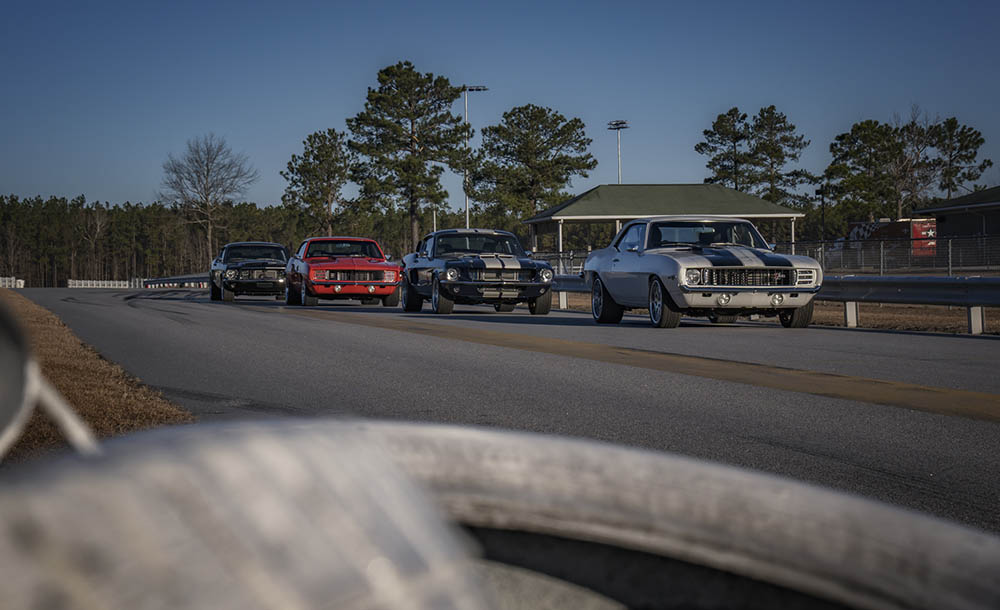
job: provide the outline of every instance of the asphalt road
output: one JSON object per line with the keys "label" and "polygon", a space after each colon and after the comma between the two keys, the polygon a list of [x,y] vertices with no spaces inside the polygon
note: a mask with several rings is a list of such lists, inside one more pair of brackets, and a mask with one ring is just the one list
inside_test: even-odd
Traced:
{"label": "asphalt road", "polygon": [[589,315],[567,311],[536,318],[523,309],[501,315],[488,308],[457,306],[455,315],[443,316],[351,304],[325,304],[316,308],[290,308],[272,299],[240,298],[233,304],[209,302],[206,292],[26,289],[22,293],[60,316],[84,341],[202,419],[340,415],[484,425],[598,439],[620,444],[670,451],[797,478],[927,512],[1000,533],[1000,342],[996,338],[821,328],[794,330],[757,322],[722,327],[688,319],[678,329],[652,329],[641,316],[628,316],[619,326],[594,326]]}

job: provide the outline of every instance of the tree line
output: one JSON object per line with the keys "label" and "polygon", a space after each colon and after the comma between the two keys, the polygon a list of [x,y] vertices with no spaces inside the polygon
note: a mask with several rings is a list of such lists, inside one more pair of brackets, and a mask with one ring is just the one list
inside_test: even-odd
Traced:
{"label": "tree line", "polygon": [[[484,127],[478,150],[468,145],[473,130],[451,108],[465,90],[439,75],[420,72],[406,60],[380,70],[360,113],[345,120],[344,129],[328,128],[308,134],[280,173],[287,183],[280,205],[258,206],[241,200],[260,175],[245,155],[234,153],[223,139],[211,134],[189,140],[183,153],[167,155],[158,201],[147,205],[88,202],[84,199],[0,197],[0,275],[23,277],[29,285],[64,285],[69,278],[108,279],[167,276],[202,271],[224,242],[244,240],[276,241],[292,248],[309,235],[344,234],[372,236],[398,258],[431,228],[464,227],[464,211],[450,210],[441,180],[446,170],[463,175],[463,189],[472,199],[472,225],[507,229],[525,237],[524,219],[568,198],[572,179],[587,176],[597,165],[583,121],[531,103],[508,109],[497,124]],[[908,120],[861,120],[830,143],[831,163],[819,174],[799,167],[801,154],[811,143],[773,104],[750,116],[735,106],[715,119],[694,151],[708,157],[706,183],[721,184],[806,213],[799,239],[844,236],[849,221],[902,217],[933,200],[982,187],[976,183],[993,161],[978,158],[984,139],[980,132],[954,118],[932,119],[914,107]],[[610,240],[613,224],[570,226],[564,235],[565,249],[581,249]],[[762,227],[774,242],[783,239],[784,226]],[[554,250],[554,235],[542,235],[539,250]]]}
{"label": "tree line", "polygon": [[887,123],[870,119],[857,122],[846,132],[837,135],[829,146],[831,161],[820,174],[797,167],[803,150],[810,144],[786,115],[772,105],[761,109],[752,118],[735,106],[717,117],[710,128],[703,132],[704,140],[695,146],[695,151],[709,157],[706,166],[711,172],[704,182],[721,184],[806,213],[799,238],[822,239],[846,235],[848,222],[904,218],[939,199],[947,198],[987,187],[976,183],[993,163],[991,159],[979,159],[979,150],[986,141],[980,131],[959,122],[957,118],[931,118],[914,105],[906,121],[897,116]]}

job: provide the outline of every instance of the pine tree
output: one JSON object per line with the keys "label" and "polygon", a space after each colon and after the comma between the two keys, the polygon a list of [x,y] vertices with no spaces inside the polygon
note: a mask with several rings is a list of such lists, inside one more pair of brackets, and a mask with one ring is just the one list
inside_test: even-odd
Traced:
{"label": "pine tree", "polygon": [[419,73],[410,62],[404,61],[385,68],[378,73],[378,88],[369,88],[364,109],[347,123],[352,136],[348,146],[361,156],[359,162],[353,166],[351,176],[361,187],[362,200],[380,203],[389,210],[401,205],[408,213],[412,245],[420,239],[420,212],[423,207],[442,205],[448,195],[439,182],[446,166],[456,171],[466,167],[469,156],[468,149],[464,146],[468,128],[460,117],[451,112],[452,103],[461,95],[461,88],[452,86],[446,77]]}
{"label": "pine tree", "polygon": [[584,123],[578,118],[569,119],[552,109],[529,104],[506,111],[500,124],[484,128],[481,152],[477,155],[470,181],[472,197],[485,204],[485,210],[498,224],[511,228],[514,223],[564,199],[564,191],[574,176],[588,177],[588,171],[597,167],[597,161],[587,150],[592,140],[586,136]]}
{"label": "pine tree", "polygon": [[976,161],[979,149],[985,141],[981,133],[971,127],[959,124],[954,116],[935,125],[933,133],[936,147],[940,156],[941,169],[939,186],[949,200],[960,187],[972,192],[965,184],[979,179],[985,170],[993,165],[992,160],[986,159],[978,163]]}
{"label": "pine tree", "polygon": [[786,115],[776,110],[776,106],[772,105],[761,109],[753,118],[750,128],[750,148],[748,156],[748,163],[752,168],[746,183],[748,190],[771,202],[778,204],[789,204],[801,196],[795,190],[801,185],[810,181],[811,177],[807,172],[800,170],[785,170],[788,164],[798,162],[802,151],[811,143],[797,132],[796,126],[789,122]]}
{"label": "pine tree", "polygon": [[694,150],[700,154],[711,156],[706,166],[713,174],[704,179],[704,183],[716,183],[746,192],[751,184],[753,167],[750,146],[751,131],[746,114],[739,111],[738,107],[733,107],[724,114],[718,115],[711,128],[702,132],[706,140],[697,144]]}
{"label": "pine tree", "polygon": [[344,203],[342,191],[348,181],[351,163],[345,134],[332,129],[310,133],[303,142],[302,156],[293,154],[286,170],[279,173],[289,182],[281,199],[286,206],[303,208],[316,218],[328,236],[333,233],[333,225],[338,206]]}

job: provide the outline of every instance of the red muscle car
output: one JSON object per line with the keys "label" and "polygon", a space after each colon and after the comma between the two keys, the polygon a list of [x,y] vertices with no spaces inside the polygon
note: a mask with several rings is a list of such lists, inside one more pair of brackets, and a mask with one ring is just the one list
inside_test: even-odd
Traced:
{"label": "red muscle car", "polygon": [[399,301],[398,289],[401,273],[400,265],[388,261],[378,243],[372,239],[352,237],[314,237],[304,241],[286,265],[286,277],[285,298],[288,305],[315,306],[319,299],[359,299],[363,304],[370,305],[380,302],[387,307],[397,306]]}

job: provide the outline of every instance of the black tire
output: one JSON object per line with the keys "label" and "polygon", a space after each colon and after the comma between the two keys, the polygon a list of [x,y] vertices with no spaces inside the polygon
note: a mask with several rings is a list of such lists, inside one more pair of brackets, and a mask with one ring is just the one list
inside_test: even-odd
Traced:
{"label": "black tire", "polygon": [[452,313],[455,302],[442,292],[438,278],[434,277],[432,287],[432,297],[431,301],[433,314],[447,315]]}
{"label": "black tire", "polygon": [[286,305],[291,306],[296,306],[301,305],[300,296],[299,292],[292,287],[290,282],[286,279],[285,292],[285,301]]}
{"label": "black tire", "polygon": [[465,526],[480,543],[487,558],[557,577],[609,597],[626,607],[727,608],[1000,608],[1000,541],[994,536],[926,515],[788,479],[673,455],[612,446],[597,442],[448,426],[368,423],[359,431],[386,448],[392,460],[430,491],[453,520]]}
{"label": "black tire", "polygon": [[595,275],[593,282],[592,295],[592,315],[596,323],[603,324],[615,324],[620,322],[624,313],[624,309],[615,302],[604,286],[603,282],[600,277]]}
{"label": "black tire", "polygon": [[301,287],[299,299],[302,306],[312,307],[318,305],[318,298],[314,296],[309,295],[307,289],[305,279],[301,283]]}
{"label": "black tire", "polygon": [[225,288],[224,284],[221,288],[221,297],[223,302],[230,302],[234,301],[235,293]]}
{"label": "black tire", "polygon": [[404,271],[403,281],[401,285],[401,302],[403,310],[407,312],[420,312],[423,306],[424,298],[419,294],[415,288],[409,281],[408,274]]}
{"label": "black tire", "polygon": [[659,278],[653,278],[649,285],[648,298],[648,304],[649,318],[652,325],[657,328],[674,328],[679,325],[682,314],[674,309],[672,300]]}
{"label": "black tire", "polygon": [[502,313],[507,313],[512,312],[516,309],[516,305],[511,303],[499,303],[494,305],[495,312]]}
{"label": "black tire", "polygon": [[790,310],[784,310],[779,313],[779,319],[783,327],[788,328],[805,328],[809,326],[812,320],[814,311],[814,301],[810,301],[807,305]]}
{"label": "black tire", "polygon": [[548,290],[545,294],[534,299],[528,300],[528,306],[530,314],[535,315],[546,315],[551,311],[552,301],[552,291]]}
{"label": "black tire", "polygon": [[210,280],[210,301],[217,301],[221,300],[221,294],[219,289],[216,285],[214,280]]}
{"label": "black tire", "polygon": [[726,314],[710,313],[708,319],[714,324],[732,324],[737,322],[738,318],[738,314]]}
{"label": "black tire", "polygon": [[398,285],[395,290],[391,294],[381,298],[381,302],[384,307],[395,307],[399,305],[401,288]]}

